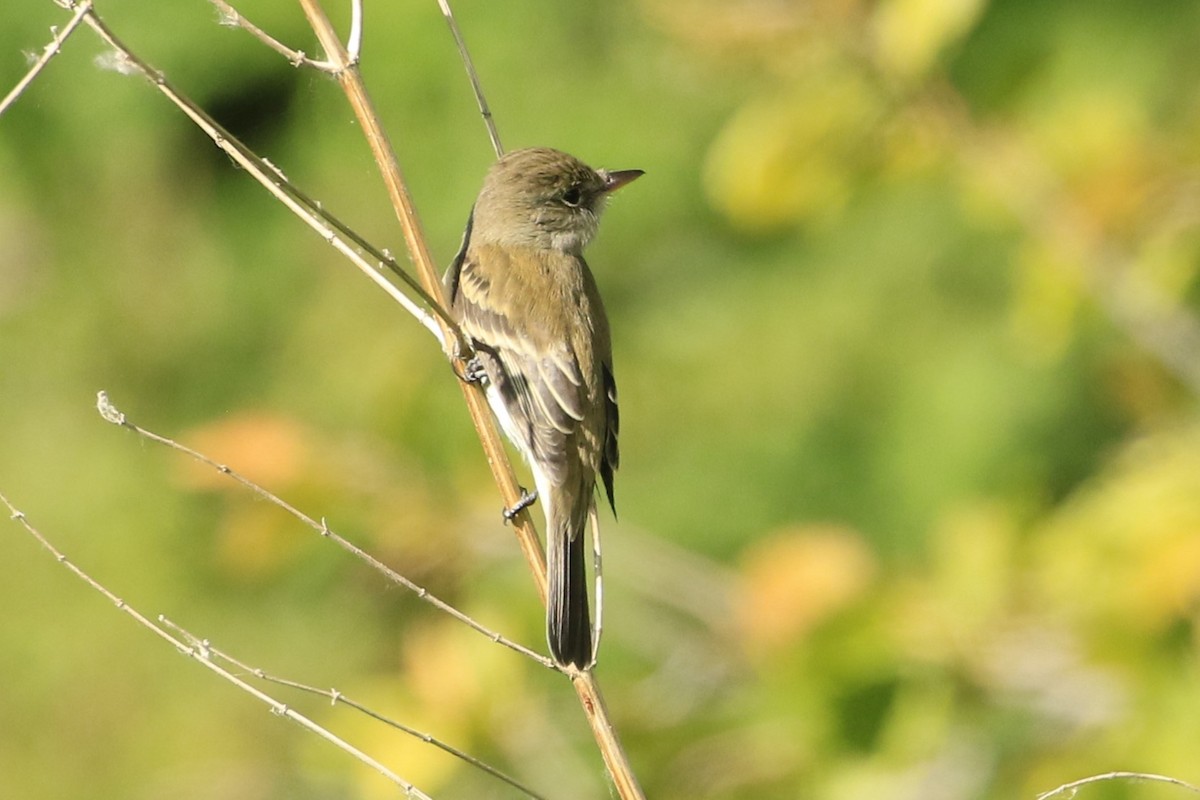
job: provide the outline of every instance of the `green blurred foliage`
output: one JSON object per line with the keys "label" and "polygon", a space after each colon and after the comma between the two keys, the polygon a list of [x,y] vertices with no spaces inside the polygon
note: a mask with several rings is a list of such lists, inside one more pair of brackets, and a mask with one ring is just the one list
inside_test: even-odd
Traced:
{"label": "green blurred foliage", "polygon": [[[1133,768],[1195,780],[1200,726],[1200,357],[1194,336],[1200,305],[1200,4],[1187,0],[1046,3],[1029,0],[629,0],[612,3],[462,0],[456,6],[507,147],[554,144],[598,165],[648,171],[614,203],[590,256],[611,312],[622,403],[621,522],[606,521],[607,626],[600,670],[613,716],[651,798],[1025,798],[1088,774]],[[74,560],[148,615],[162,613],[267,671],[340,690],[483,757],[555,797],[608,797],[591,739],[569,687],[433,611],[234,484],[100,421],[91,406],[101,388],[134,420],[228,462],[482,621],[523,642],[541,643],[541,615],[448,369],[428,335],[240,172],[143,81],[104,67],[96,37],[83,29],[0,122],[0,489]],[[396,795],[363,769],[178,657],[81,585],[11,523],[1,531],[0,797],[363,798]],[[221,27],[206,3],[113,2],[98,6],[126,43],[328,208],[380,246],[403,248],[369,154],[333,80],[291,66],[240,32]],[[491,153],[450,38],[434,2],[369,4],[363,71],[389,128],[437,258],[449,260]],[[516,796],[430,748],[322,703],[283,695],[438,798]],[[0,15],[0,90],[8,91],[65,14],[50,1],[5,5]],[[239,8],[282,40],[315,51],[297,7],[259,0]],[[1083,790],[1095,798],[1168,797],[1162,786],[1108,784]]]}

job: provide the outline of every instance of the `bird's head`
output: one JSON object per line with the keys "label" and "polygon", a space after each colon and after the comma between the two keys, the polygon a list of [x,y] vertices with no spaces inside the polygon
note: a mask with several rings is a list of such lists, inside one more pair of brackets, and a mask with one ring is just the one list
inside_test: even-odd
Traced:
{"label": "bird's head", "polygon": [[610,193],[644,174],[641,170],[610,171],[593,169],[569,154],[549,148],[529,148],[508,153],[495,163],[489,171],[475,206],[473,221],[473,236],[484,242],[558,249],[565,252],[580,252],[597,231],[599,217]]}

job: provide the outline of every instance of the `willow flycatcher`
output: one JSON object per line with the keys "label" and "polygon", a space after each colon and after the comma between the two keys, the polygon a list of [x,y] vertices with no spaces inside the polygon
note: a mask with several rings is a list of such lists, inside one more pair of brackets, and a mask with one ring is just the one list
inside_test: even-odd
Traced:
{"label": "willow flycatcher", "polygon": [[488,401],[504,432],[528,462],[545,515],[548,581],[547,636],[552,655],[561,666],[589,669],[595,661],[586,573],[585,524],[596,524],[595,488],[599,476],[614,512],[613,474],[618,465],[618,410],[608,320],[593,276],[581,252],[596,233],[599,217],[610,193],[643,174],[640,170],[616,171],[594,170],[568,154],[546,147],[509,152],[491,167],[470,216],[461,248],[444,278],[452,311],[476,353],[470,371],[485,382]]}

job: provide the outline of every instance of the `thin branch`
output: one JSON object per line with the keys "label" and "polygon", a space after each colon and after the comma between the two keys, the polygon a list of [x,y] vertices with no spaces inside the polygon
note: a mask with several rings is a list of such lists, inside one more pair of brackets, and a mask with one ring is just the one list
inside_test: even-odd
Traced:
{"label": "thin branch", "polygon": [[201,639],[164,616],[159,616],[159,622],[189,642],[192,647],[201,649],[210,656],[226,662],[264,681],[329,699],[333,705],[340,703],[451,755],[522,792],[535,800],[546,800],[542,796],[508,775],[463,751],[450,745],[427,733],[413,728],[390,718],[348,697],[337,689],[324,689],[269,674],[264,670],[248,664],[213,646],[209,640]]}
{"label": "thin branch", "polygon": [[[439,276],[427,248],[412,200],[402,176],[397,159],[356,67],[352,64],[318,0],[300,0],[303,9],[328,59],[341,67],[336,74],[374,155],[404,234],[406,243],[423,286],[443,306],[444,294]],[[613,727],[597,682],[592,671],[568,670],[616,792],[624,800],[644,800],[644,795]],[[460,382],[462,393],[506,507],[514,507],[522,496],[482,390],[477,384]],[[514,528],[543,603],[548,595],[544,553],[527,509],[514,517]],[[461,339],[451,356],[462,356]],[[445,339],[451,338],[447,329]]]}
{"label": "thin branch", "polygon": [[504,153],[494,119],[486,100],[477,71],[474,66],[473,61],[449,4],[449,0],[438,0],[439,6],[449,26],[472,87],[477,104],[485,125],[494,151],[497,158],[501,157]]}
{"label": "thin branch", "polygon": [[223,0],[209,0],[217,8],[220,16],[220,25],[239,28],[247,32],[266,46],[283,56],[295,67],[309,66],[321,71],[332,72],[332,65],[327,62],[314,60],[307,56],[303,51],[291,49],[251,22],[231,5]]}
{"label": "thin branch", "polygon": [[1036,800],[1046,800],[1060,794],[1068,794],[1073,797],[1080,787],[1091,784],[1108,781],[1121,780],[1158,782],[1173,785],[1194,793],[1200,794],[1200,788],[1187,782],[1172,777],[1149,773],[1122,771],[1116,771],[1092,776],[1065,784],[1055,789],[1038,795]]}
{"label": "thin branch", "polygon": [[407,796],[419,800],[431,800],[428,796],[368,755],[303,715],[251,685],[212,661],[206,648],[189,645],[146,617],[71,561],[29,522],[28,518],[10,502],[4,494],[0,492],[0,503],[7,507],[11,517],[64,567],[91,588],[106,598],[142,626],[174,646],[177,651],[267,705],[273,713],[290,720],[349,754],[403,789]]}
{"label": "thin branch", "polygon": [[548,668],[556,669],[557,665],[551,660],[489,629],[388,566],[332,530],[324,519],[318,521],[226,465],[217,462],[206,455],[171,439],[141,427],[128,420],[127,416],[113,405],[105,392],[101,391],[97,396],[97,409],[102,418],[111,423],[131,431],[148,440],[184,454],[226,476],[249,490],[258,497],[280,508],[348,553],[354,556],[394,583],[411,591],[419,598],[478,632],[491,641],[504,646]]}
{"label": "thin branch", "polygon": [[92,8],[92,0],[83,0],[74,8],[74,14],[61,31],[54,32],[52,40],[43,48],[40,56],[36,59],[27,73],[0,102],[0,116],[10,107],[47,65],[52,58],[59,53],[64,42],[77,28]]}
{"label": "thin branch", "polygon": [[[303,51],[289,48],[253,23],[225,0],[209,0],[219,11],[221,24],[242,29],[271,49],[285,57],[294,67],[308,66],[330,74],[335,71],[335,67],[331,62],[314,60],[306,55]],[[361,56],[363,20],[362,0],[351,0],[351,30],[346,46],[352,64],[358,64]]]}

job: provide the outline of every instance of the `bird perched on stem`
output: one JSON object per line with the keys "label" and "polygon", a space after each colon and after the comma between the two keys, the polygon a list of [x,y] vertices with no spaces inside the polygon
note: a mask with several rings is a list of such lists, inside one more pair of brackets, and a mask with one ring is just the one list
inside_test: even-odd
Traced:
{"label": "bird perched on stem", "polygon": [[586,575],[585,525],[590,520],[597,534],[595,491],[598,477],[613,508],[613,474],[618,465],[618,410],[608,320],[593,276],[581,252],[596,232],[600,215],[611,192],[644,174],[639,170],[616,171],[594,170],[568,154],[546,147],[509,152],[491,167],[471,213],[461,248],[444,279],[452,312],[475,351],[467,377],[485,380],[487,399],[502,428],[530,466],[546,520],[546,556],[548,576],[547,635],[552,655],[561,666],[589,669],[595,660]]}

